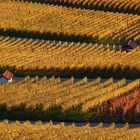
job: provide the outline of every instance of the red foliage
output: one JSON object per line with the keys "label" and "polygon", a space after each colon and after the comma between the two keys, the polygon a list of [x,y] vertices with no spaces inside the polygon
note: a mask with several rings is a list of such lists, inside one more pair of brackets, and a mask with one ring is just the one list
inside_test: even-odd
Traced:
{"label": "red foliage", "polygon": [[97,108],[99,114],[99,110],[101,114],[101,112],[106,112],[108,117],[118,117],[122,119],[126,118],[133,119],[138,119],[140,122],[140,89],[138,89],[134,91],[129,93],[128,94],[113,100],[108,101],[104,103]]}

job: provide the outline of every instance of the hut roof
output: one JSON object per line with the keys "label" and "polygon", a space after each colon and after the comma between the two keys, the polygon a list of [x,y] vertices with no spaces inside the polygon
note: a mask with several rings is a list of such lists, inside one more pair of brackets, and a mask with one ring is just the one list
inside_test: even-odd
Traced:
{"label": "hut roof", "polygon": [[13,78],[14,75],[9,71],[7,69],[2,76],[8,80],[11,80],[9,79]]}

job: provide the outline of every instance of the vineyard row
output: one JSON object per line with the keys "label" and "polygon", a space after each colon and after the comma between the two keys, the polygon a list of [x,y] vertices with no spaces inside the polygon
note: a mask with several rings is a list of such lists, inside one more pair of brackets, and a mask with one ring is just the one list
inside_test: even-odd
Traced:
{"label": "vineyard row", "polygon": [[[61,5],[68,7],[79,8],[85,9],[89,9],[93,10],[93,9],[106,11],[121,12],[127,13],[140,14],[140,1],[138,0],[130,0],[132,1],[126,0],[118,0],[120,1],[114,0],[115,1],[110,0],[106,1],[107,0],[21,0],[23,1],[19,0],[6,0],[8,1],[12,1],[25,2],[42,3],[58,5],[60,6]],[[1,2],[3,1],[5,0],[1,0]]]}
{"label": "vineyard row", "polygon": [[120,69],[121,67],[121,71],[126,73],[133,70],[134,73],[136,69],[137,70],[140,71],[140,53],[139,48],[137,48],[129,53],[123,52],[118,49],[122,47],[120,46],[114,45],[112,46],[100,44],[94,44],[78,43],[60,42],[41,40],[35,39],[37,40],[29,39],[25,38],[25,39],[18,38],[2,37],[1,35],[0,40],[0,49],[1,53],[0,58],[0,67],[2,68],[9,67],[14,68],[17,70],[25,71],[28,70],[32,71],[35,70],[48,70],[53,71],[58,70],[62,71],[66,69],[72,70],[73,69],[83,69],[83,71],[87,69],[91,69],[91,71],[97,68],[100,70],[105,69],[107,70],[112,69],[112,71],[116,71]]}
{"label": "vineyard row", "polygon": [[6,104],[8,110],[12,108],[14,106],[18,107],[22,104],[25,105],[25,108],[29,108],[36,109],[37,107],[38,106],[42,106],[43,111],[47,111],[50,109],[54,107],[61,107],[63,111],[69,110],[74,108],[80,105],[83,112],[86,112],[93,108],[94,108],[109,100],[116,98],[117,98],[130,92],[134,90],[135,89],[140,87],[140,81],[136,80],[130,83],[126,84],[126,80],[124,79],[120,80],[116,82],[113,81],[113,78],[101,82],[101,78],[96,78],[95,80],[89,81],[88,81],[86,77],[80,80],[76,81],[75,81],[73,77],[65,81],[61,81],[61,79],[52,77],[53,78],[47,79],[44,77],[40,80],[36,77],[32,78],[26,77],[21,81],[17,83],[8,84],[4,85],[0,85],[1,96],[0,97],[0,103],[1,105]]}
{"label": "vineyard row", "polygon": [[127,14],[108,12],[89,10],[72,8],[68,8],[61,6],[57,6],[46,4],[42,4],[23,2],[10,2],[4,1],[6,2],[0,2],[0,25],[1,29],[8,30],[13,29],[17,31],[38,32],[43,34],[44,33],[54,33],[58,35],[58,36],[62,34],[72,36],[70,35],[79,36],[86,36],[92,38],[92,40],[97,40],[102,42],[105,41],[110,42],[110,40],[114,41],[114,42],[118,43],[122,40],[126,40],[131,39],[139,43],[140,41],[140,27],[139,25],[140,21],[140,17],[139,15]]}
{"label": "vineyard row", "polygon": [[133,139],[138,140],[140,137],[140,132],[139,134],[140,129],[139,127],[137,128],[131,129],[129,128],[129,124],[126,123],[123,128],[115,128],[115,124],[113,123],[108,127],[107,128],[103,127],[103,125],[101,122],[99,125],[92,127],[91,126],[87,124],[84,126],[78,127],[73,124],[71,125],[66,126],[64,125],[66,124],[62,123],[55,125],[51,122],[50,122],[46,124],[42,124],[42,122],[35,122],[35,124],[32,124],[28,121],[21,123],[17,121],[12,123],[10,123],[6,120],[1,122],[0,123],[0,139],[4,139],[2,140],[9,139],[40,139],[59,140],[57,139],[66,140],[73,140],[78,139],[82,140],[89,139],[109,139],[128,140]]}

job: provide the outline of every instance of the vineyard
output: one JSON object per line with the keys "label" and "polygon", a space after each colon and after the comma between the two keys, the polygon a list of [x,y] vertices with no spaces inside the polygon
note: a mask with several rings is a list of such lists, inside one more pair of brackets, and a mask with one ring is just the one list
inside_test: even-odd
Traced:
{"label": "vineyard", "polygon": [[[113,0],[115,1],[110,0],[106,1],[107,0],[51,0],[52,3],[61,3],[62,5],[65,4],[73,6],[78,6],[78,5],[84,8],[94,9],[94,8],[102,10],[117,11],[129,12],[136,13],[140,13],[140,0],[134,0],[128,1],[130,0]],[[39,3],[39,0],[31,0],[33,1],[38,1]],[[42,0],[41,2],[45,1],[46,0]],[[30,0],[26,0],[29,1],[30,1]]]}
{"label": "vineyard", "polygon": [[140,98],[139,90],[137,90],[133,92],[132,93],[121,97],[117,99],[115,99],[109,102],[107,102],[98,107],[97,111],[98,109],[99,113],[98,111],[99,115],[101,111],[102,112],[108,112],[108,117],[114,118],[112,117],[116,118],[116,115],[118,119],[124,118],[128,117],[127,118],[131,119],[133,117],[136,121],[138,117],[139,119],[140,117],[140,107],[139,109],[140,105],[140,100],[139,96]]}
{"label": "vineyard", "polygon": [[124,42],[129,39],[132,39],[138,43],[140,43],[140,16],[138,15],[118,13],[100,11],[88,10],[72,8],[67,8],[62,6],[46,5],[34,3],[22,2],[23,3],[17,2],[9,2],[0,2],[0,10],[1,14],[0,17],[0,27],[3,31],[3,32],[7,31],[8,33],[13,35],[18,36],[18,33],[13,33],[13,31],[20,31],[20,32],[24,31],[28,33],[37,34],[37,33],[49,35],[60,36],[60,40],[64,36],[68,36],[72,38],[73,36],[73,41],[78,36],[87,38],[88,41],[95,42],[99,42],[107,44],[116,43],[118,44]]}
{"label": "vineyard", "polygon": [[[62,5],[68,7],[79,8],[95,10],[111,11],[114,12],[122,12],[127,13],[140,14],[140,0],[130,0],[132,1],[126,0],[113,0],[115,1],[110,0],[106,1],[107,0],[23,0],[24,2],[28,1],[26,2],[34,2],[50,4],[58,5]],[[22,1],[20,0],[11,0],[14,1]]]}
{"label": "vineyard", "polygon": [[[124,127],[120,128],[115,128],[115,124],[113,123],[108,127],[106,128],[102,126],[102,123],[97,126],[93,127],[90,127],[88,124],[84,126],[80,127],[78,127],[73,124],[73,125],[66,126],[64,125],[66,124],[62,123],[55,125],[51,122],[50,122],[46,124],[42,124],[41,122],[37,122],[34,124],[32,124],[28,121],[27,121],[22,124],[19,122],[10,123],[6,120],[0,123],[0,139],[4,139],[2,140],[9,139],[46,139],[59,140],[57,139],[66,140],[73,140],[78,139],[83,140],[87,139],[87,135],[88,137],[88,139],[97,139],[95,140],[104,139],[116,139],[121,140],[123,139],[128,140],[133,139],[138,140],[140,137],[140,133],[139,135],[140,128],[130,129],[128,124],[125,124]],[[6,136],[5,134],[6,132]]]}
{"label": "vineyard", "polygon": [[[96,114],[92,115],[96,117],[106,111],[103,109],[109,109],[110,111],[112,104],[113,106],[111,112],[115,114],[118,108],[123,110],[123,116],[127,114],[129,110],[133,109],[133,114],[131,114],[131,121],[139,121],[140,111],[140,93],[139,89],[140,85],[140,81],[136,80],[126,84],[126,79],[122,79],[116,82],[113,81],[113,78],[107,79],[109,80],[102,81],[101,78],[96,78],[95,80],[89,81],[86,77],[81,80],[75,80],[73,77],[67,80],[62,80],[61,78],[57,78],[53,77],[48,79],[44,76],[41,80],[37,77],[31,78],[28,75],[26,78],[18,82],[10,84],[2,85],[0,87],[1,93],[0,100],[0,104],[5,106],[7,111],[12,110],[19,108],[23,111],[23,109],[28,110],[35,110],[39,108],[43,111],[49,114],[49,111],[57,110],[61,110],[62,116],[71,110],[75,113],[75,109],[80,107],[80,113],[85,114],[92,111],[92,109],[96,109]],[[133,119],[134,115],[138,115],[136,120]],[[3,106],[0,107],[3,108]],[[75,120],[77,119],[73,118]],[[108,104],[110,105],[105,105]]]}
{"label": "vineyard", "polygon": [[[1,53],[0,58],[0,66],[1,70],[6,69],[7,67],[12,69],[12,70],[16,71],[17,75],[22,72],[29,71],[37,71],[36,74],[38,75],[41,73],[41,75],[45,75],[50,73],[50,75],[55,74],[59,74],[63,72],[62,76],[63,75],[67,77],[67,74],[71,75],[75,75],[75,71],[76,72],[81,70],[83,76],[86,69],[89,73],[88,76],[93,76],[98,74],[97,70],[101,71],[101,74],[105,77],[104,73],[110,70],[114,71],[112,76],[115,76],[115,72],[117,72],[116,78],[125,74],[129,77],[134,78],[130,74],[136,77],[140,77],[139,73],[136,71],[140,71],[140,52],[138,48],[129,53],[123,52],[120,50],[121,46],[115,45],[91,44],[83,43],[63,42],[40,40],[27,39],[6,37],[0,36],[0,49]],[[78,73],[76,75],[78,78]],[[42,73],[39,71],[43,71]],[[109,74],[112,72],[108,72]],[[79,76],[80,78],[80,73]]]}
{"label": "vineyard", "polygon": [[[140,32],[140,0],[56,0],[0,0],[0,140],[30,139],[67,140],[109,140],[140,140],[140,129],[139,125],[140,121]],[[120,123],[121,127],[117,127]]]}

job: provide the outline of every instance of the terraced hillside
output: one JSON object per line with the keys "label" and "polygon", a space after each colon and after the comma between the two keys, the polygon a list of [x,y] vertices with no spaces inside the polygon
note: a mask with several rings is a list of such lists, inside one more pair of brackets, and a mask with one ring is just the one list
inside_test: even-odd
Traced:
{"label": "terraced hillside", "polygon": [[115,128],[115,124],[110,125],[108,128],[104,128],[101,124],[95,127],[91,127],[88,125],[86,125],[82,127],[78,127],[74,125],[66,126],[62,123],[61,124],[53,125],[51,122],[43,125],[41,122],[37,122],[36,124],[32,124],[29,122],[25,122],[24,124],[20,124],[20,122],[15,122],[11,124],[10,124],[6,121],[0,123],[0,138],[3,139],[35,139],[33,138],[40,139],[48,139],[59,140],[57,139],[65,140],[65,139],[69,140],[73,140],[78,139],[85,140],[87,137],[87,135],[89,139],[116,139],[121,140],[123,139],[128,140],[133,139],[138,140],[140,137],[139,133],[140,129],[140,128],[130,129],[129,130],[129,125],[127,124],[122,128]]}
{"label": "terraced hillside", "polygon": [[[45,77],[40,80],[37,77],[29,79],[27,76],[26,78],[19,82],[14,84],[0,85],[1,94],[0,98],[1,112],[1,117],[4,117],[3,110],[5,105],[7,112],[7,117],[11,116],[15,116],[19,119],[21,116],[17,113],[23,112],[23,118],[30,119],[28,118],[35,120],[36,117],[44,120],[48,120],[50,116],[50,111],[54,113],[59,113],[51,119],[57,119],[54,121],[61,119],[61,120],[66,119],[70,121],[72,119],[78,121],[79,121],[77,117],[75,113],[79,113],[77,115],[80,115],[80,119],[85,121],[86,117],[88,116],[88,112],[91,111],[91,117],[89,121],[94,120],[93,117],[94,115],[96,117],[102,115],[103,112],[101,108],[102,103],[108,103],[108,101],[116,99],[121,103],[118,98],[124,96],[128,96],[128,101],[132,106],[128,105],[130,111],[133,106],[135,106],[133,114],[130,119],[131,122],[140,121],[138,117],[134,119],[134,116],[139,116],[140,114],[139,109],[140,111],[139,104],[140,104],[139,100],[140,94],[139,90],[133,93],[134,89],[139,89],[140,85],[140,81],[138,80],[133,81],[127,85],[125,79],[120,80],[116,82],[113,82],[113,77],[101,83],[101,78],[98,78],[92,81],[87,81],[86,77],[81,80],[75,81],[74,78],[65,81],[61,81],[61,79],[52,77],[53,78],[47,79]],[[34,110],[36,112],[40,108],[40,112],[42,111],[47,113],[45,117],[40,115],[39,113],[30,116],[29,112]],[[65,115],[70,113],[69,110],[72,110],[71,119],[66,117]],[[132,102],[132,97],[138,98],[136,103],[136,101]],[[74,110],[80,107],[80,111]],[[132,96],[130,100],[128,93]],[[117,111],[117,107],[112,109]],[[13,113],[8,113],[9,109]],[[109,107],[105,107],[109,110],[111,106]],[[84,118],[84,114],[86,114],[85,119]],[[125,112],[126,115],[129,112]],[[117,119],[113,121],[118,121]],[[25,117],[26,112],[27,116]],[[97,110],[95,111],[91,109]],[[119,114],[122,115],[124,114]]]}
{"label": "terraced hillside", "polygon": [[22,32],[23,31],[34,34],[36,33],[44,34],[48,35],[48,34],[56,36],[61,36],[60,39],[65,36],[73,37],[73,41],[78,36],[85,37],[89,41],[94,42],[113,43],[120,43],[124,42],[129,39],[132,39],[138,43],[139,43],[140,39],[140,16],[138,15],[118,13],[100,11],[88,10],[72,8],[68,8],[60,6],[56,6],[47,4],[47,5],[33,3],[7,2],[0,2],[0,13],[1,11],[0,20],[0,28],[12,35],[18,36],[18,33],[13,33],[13,30]]}
{"label": "terraced hillside", "polygon": [[[101,10],[105,11],[120,12],[127,13],[140,14],[140,1],[138,0],[130,0],[132,1],[126,0],[113,0],[115,1],[110,0],[106,1],[107,0],[23,0],[24,2],[28,1],[26,2],[34,2],[50,4],[59,5],[59,6],[62,5],[67,7],[71,7],[87,9],[96,10]],[[20,0],[11,0],[14,1],[22,1]]]}
{"label": "terraced hillside", "polygon": [[[140,0],[130,0],[132,1],[126,0],[113,0],[115,1],[110,0],[106,1],[107,0],[51,0],[51,3],[59,3],[63,5],[65,4],[66,5],[75,6],[92,9],[96,8],[94,9],[107,10],[114,11],[123,12],[127,12],[140,13]],[[43,2],[47,2],[47,0],[31,0],[33,1]],[[29,1],[30,1],[30,0],[26,0]]]}
{"label": "terraced hillside", "polygon": [[[0,139],[5,140],[10,139],[46,139],[53,140],[66,139],[70,140],[85,139],[90,140],[95,139],[104,140],[108,139],[135,140],[140,139],[140,127],[130,129],[128,123],[134,123],[138,126],[140,122],[140,48],[140,0],[86,0],[0,0],[0,92]],[[109,127],[103,127],[102,123],[92,128],[89,124],[81,126],[83,122],[99,123],[99,122],[112,123]],[[116,128],[114,123],[127,123],[121,128]],[[54,125],[51,121],[60,122],[69,122],[68,126],[63,123]],[[78,122],[80,126],[79,128],[70,122]],[[50,121],[47,125],[44,121]],[[14,74],[14,78],[10,72]]]}
{"label": "terraced hillside", "polygon": [[[109,77],[111,76],[104,75],[108,70],[108,74],[114,73],[111,75],[118,77],[123,77],[124,75],[130,78],[140,77],[138,71],[140,71],[139,62],[140,64],[140,52],[138,48],[128,53],[120,51],[121,46],[115,45],[110,46],[110,45],[106,46],[102,44],[94,44],[62,42],[53,41],[39,40],[16,38],[2,37],[1,35],[0,40],[0,49],[1,53],[0,58],[0,63],[1,71],[5,70],[5,69],[9,68],[14,71],[20,76],[27,75],[22,73],[27,71],[27,74],[32,73],[32,75],[47,75],[49,76],[54,74],[57,75],[62,75],[66,77],[72,76],[79,77],[86,76],[84,72],[90,77],[96,77],[96,75],[102,74],[103,77]],[[82,71],[78,74],[79,73],[74,73],[78,71]],[[35,71],[35,73],[32,72]]]}

